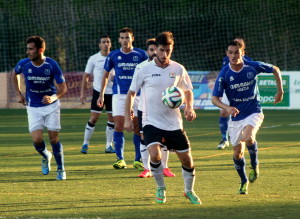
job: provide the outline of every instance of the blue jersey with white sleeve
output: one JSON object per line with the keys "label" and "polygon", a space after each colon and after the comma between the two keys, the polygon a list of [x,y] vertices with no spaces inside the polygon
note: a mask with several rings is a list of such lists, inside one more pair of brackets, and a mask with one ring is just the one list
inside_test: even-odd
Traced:
{"label": "blue jersey with white sleeve", "polygon": [[230,64],[228,64],[224,67],[222,69],[217,78],[213,92],[213,96],[222,97],[224,90],[230,103],[230,106],[237,108],[240,112],[236,117],[232,117],[232,120],[235,121],[241,120],[245,118],[253,113],[261,113],[261,106],[259,102],[259,93],[257,85],[257,75],[262,72],[267,73],[273,73],[273,65],[262,62],[254,61],[244,61],[242,69],[238,72],[231,69]]}
{"label": "blue jersey with white sleeve", "polygon": [[147,59],[148,59],[148,55],[147,55],[146,51],[143,50],[138,48],[133,48],[132,52],[126,53],[122,52],[122,50],[120,49],[115,50],[110,53],[107,58],[105,62],[104,69],[109,72],[114,68],[115,72],[114,82],[113,89],[113,94],[127,94],[128,91],[131,84],[131,83],[136,65],[137,65]]}
{"label": "blue jersey with white sleeve", "polygon": [[15,68],[16,74],[23,74],[24,76],[26,87],[26,101],[28,106],[35,107],[43,107],[49,104],[43,104],[42,101],[43,97],[46,95],[50,96],[56,93],[56,88],[53,80],[58,84],[65,82],[65,80],[62,71],[57,62],[50,58],[46,57],[43,64],[40,66],[35,66],[29,58],[23,59],[19,61]]}

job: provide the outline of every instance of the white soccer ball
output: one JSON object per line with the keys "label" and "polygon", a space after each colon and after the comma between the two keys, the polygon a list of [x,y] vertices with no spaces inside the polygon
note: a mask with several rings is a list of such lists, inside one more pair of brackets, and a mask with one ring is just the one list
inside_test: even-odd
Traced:
{"label": "white soccer ball", "polygon": [[183,104],[184,100],[184,92],[179,88],[175,86],[169,86],[171,87],[167,87],[162,94],[162,101],[164,105],[168,107],[173,109],[176,108],[180,107]]}

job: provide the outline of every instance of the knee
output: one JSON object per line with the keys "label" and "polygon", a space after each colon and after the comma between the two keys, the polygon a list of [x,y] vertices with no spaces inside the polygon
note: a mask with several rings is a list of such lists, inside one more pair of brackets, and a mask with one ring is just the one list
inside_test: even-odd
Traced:
{"label": "knee", "polygon": [[58,137],[59,136],[55,136],[53,137],[49,137],[50,144],[53,145],[53,144],[57,144],[59,140]]}
{"label": "knee", "polygon": [[246,145],[253,145],[255,143],[255,139],[253,135],[247,135],[245,136],[240,140],[246,143]]}
{"label": "knee", "polygon": [[242,151],[234,151],[234,154],[233,155],[236,160],[242,159],[244,156],[244,152]]}
{"label": "knee", "polygon": [[43,138],[41,137],[34,137],[33,140],[34,145],[41,145],[43,141]]}

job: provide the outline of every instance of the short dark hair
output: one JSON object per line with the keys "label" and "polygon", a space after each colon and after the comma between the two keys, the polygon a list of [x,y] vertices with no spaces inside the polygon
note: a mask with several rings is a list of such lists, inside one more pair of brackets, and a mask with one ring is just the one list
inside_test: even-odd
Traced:
{"label": "short dark hair", "polygon": [[36,48],[39,49],[41,48],[46,49],[46,43],[44,39],[42,37],[38,36],[31,36],[27,38],[26,43],[26,44],[33,43],[34,43]]}
{"label": "short dark hair", "polygon": [[157,46],[161,45],[166,46],[170,45],[174,45],[174,40],[173,33],[168,31],[164,32],[163,32],[158,35],[155,39],[155,41]]}
{"label": "short dark hair", "polygon": [[146,42],[146,48],[148,49],[150,45],[156,45],[155,38],[150,38],[152,39],[148,39]]}
{"label": "short dark hair", "polygon": [[102,34],[104,35],[101,35],[99,40],[101,43],[101,39],[104,38],[109,38],[111,37],[107,34]]}
{"label": "short dark hair", "polygon": [[241,49],[244,50],[245,47],[243,43],[238,40],[232,40],[234,41],[230,41],[227,46],[226,50],[228,50],[228,47],[231,46],[237,46]]}
{"label": "short dark hair", "polygon": [[129,32],[133,37],[133,30],[132,29],[128,27],[123,27],[125,28],[121,28],[119,31],[119,36],[120,34],[120,33],[124,33]]}

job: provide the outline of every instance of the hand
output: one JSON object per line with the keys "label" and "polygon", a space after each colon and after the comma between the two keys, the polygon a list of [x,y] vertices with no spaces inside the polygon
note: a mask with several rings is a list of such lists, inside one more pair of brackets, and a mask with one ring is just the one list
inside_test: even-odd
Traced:
{"label": "hand", "polygon": [[233,117],[235,117],[239,114],[239,110],[237,108],[228,106],[226,109],[226,112]]}
{"label": "hand", "polygon": [[50,104],[57,100],[57,98],[58,100],[57,95],[53,94],[55,95],[50,96],[46,95],[43,97],[42,102],[44,104]]}
{"label": "hand", "polygon": [[84,106],[84,104],[86,101],[86,97],[83,93],[80,97],[80,101]]}
{"label": "hand", "polygon": [[103,107],[104,103],[104,97],[101,95],[100,95],[97,101],[97,105],[101,108]]}
{"label": "hand", "polygon": [[125,117],[124,125],[124,129],[128,132],[130,132],[134,130],[133,123],[132,119]]}
{"label": "hand", "polygon": [[16,95],[18,96],[18,98],[17,102],[23,104],[21,105],[26,105],[26,101],[25,97],[21,94]]}
{"label": "hand", "polygon": [[196,118],[196,114],[193,108],[189,107],[186,107],[184,111],[184,115],[187,121],[192,121]]}
{"label": "hand", "polygon": [[274,99],[274,105],[282,101],[283,99],[283,92],[277,92]]}

